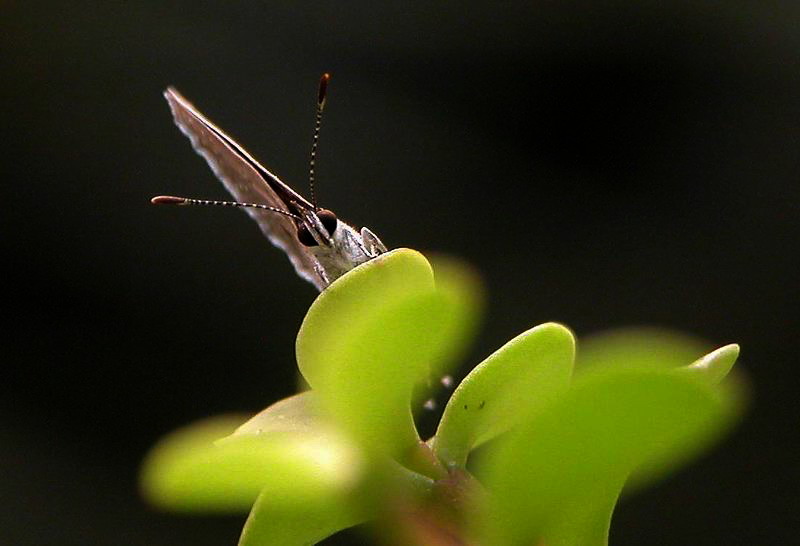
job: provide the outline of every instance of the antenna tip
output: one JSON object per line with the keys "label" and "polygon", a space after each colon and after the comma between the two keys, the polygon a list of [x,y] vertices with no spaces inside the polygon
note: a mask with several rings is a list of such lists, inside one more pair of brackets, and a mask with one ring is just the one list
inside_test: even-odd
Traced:
{"label": "antenna tip", "polygon": [[327,92],[327,87],[331,77],[329,73],[325,73],[321,76],[320,80],[318,96],[318,104],[321,109],[324,106],[326,98]]}
{"label": "antenna tip", "polygon": [[164,195],[151,198],[151,203],[159,205],[160,204],[166,204],[183,205],[187,204],[187,199],[182,197],[168,196],[162,196]]}

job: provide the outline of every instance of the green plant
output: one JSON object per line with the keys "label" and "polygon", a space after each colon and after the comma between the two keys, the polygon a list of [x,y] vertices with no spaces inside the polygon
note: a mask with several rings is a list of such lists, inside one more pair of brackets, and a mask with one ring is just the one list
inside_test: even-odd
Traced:
{"label": "green plant", "polygon": [[[481,288],[474,274],[456,262],[440,259],[431,264],[416,251],[401,248],[361,265],[332,284],[313,303],[298,334],[296,349],[299,369],[311,389],[275,403],[247,421],[241,416],[220,417],[194,424],[165,438],[152,451],[143,466],[142,485],[146,497],[158,506],[183,511],[251,511],[239,543],[244,546],[272,544],[312,544],[340,530],[369,521],[379,522],[377,529],[399,543],[582,546],[606,545],[611,513],[624,484],[631,489],[645,485],[689,460],[721,436],[739,415],[743,397],[739,381],[722,381],[738,356],[738,345],[727,345],[691,363],[702,351],[702,344],[689,337],[648,330],[617,331],[590,339],[580,349],[576,363],[574,335],[560,324],[546,323],[520,334],[478,365],[452,393],[434,437],[424,442],[419,436],[412,416],[414,384],[443,375],[462,354],[466,342],[472,337],[481,308]],[[476,460],[469,454],[485,444]]]}

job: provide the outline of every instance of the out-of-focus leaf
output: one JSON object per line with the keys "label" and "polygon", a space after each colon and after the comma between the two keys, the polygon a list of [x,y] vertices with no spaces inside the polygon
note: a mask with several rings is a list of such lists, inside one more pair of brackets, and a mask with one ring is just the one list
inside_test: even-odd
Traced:
{"label": "out-of-focus leaf", "polygon": [[[741,410],[746,402],[746,395],[745,384],[738,380],[729,380],[721,385],[718,385],[730,372],[739,354],[739,345],[731,344],[722,347],[705,355],[692,364],[671,369],[672,373],[713,387],[719,397],[729,400]],[[667,454],[663,457],[654,456],[635,469],[629,477],[625,489],[626,493],[647,486],[668,474],[674,469],[684,464],[686,459],[690,459],[696,454],[690,450],[680,454]]]}
{"label": "out-of-focus leaf", "polygon": [[237,428],[233,434],[234,436],[249,435],[259,435],[277,432],[292,432],[312,434],[320,428],[320,417],[315,393],[311,391],[306,391],[278,401],[254,416]]}
{"label": "out-of-focus leaf", "polygon": [[274,502],[277,496],[286,493],[282,491],[273,491],[267,486],[261,493],[252,509],[243,529],[238,546],[301,546],[314,544],[339,531],[356,525],[369,519],[369,513],[358,505],[352,494],[341,492],[331,492],[327,495],[321,496],[313,502],[299,505],[287,510],[281,503]]}
{"label": "out-of-focus leaf", "polygon": [[401,459],[418,446],[419,440],[413,420],[410,405],[413,384],[429,377],[431,365],[447,359],[455,352],[463,336],[463,328],[458,326],[466,306],[454,296],[460,289],[443,279],[443,288],[435,290],[430,265],[418,252],[402,249],[381,256],[353,270],[335,282],[315,301],[304,322],[297,340],[298,363],[305,378],[320,397],[325,413],[363,447]]}
{"label": "out-of-focus leaf", "polygon": [[622,487],[622,482],[615,483],[609,481],[607,489],[599,493],[592,499],[587,499],[565,504],[561,512],[555,515],[553,522],[547,532],[546,546],[607,546],[611,519],[615,507]]}
{"label": "out-of-focus leaf", "polygon": [[[584,343],[579,344],[577,361],[582,370],[590,372],[602,367],[652,369],[669,370],[674,373],[711,385],[718,384],[730,371],[740,351],[737,344],[726,345],[697,359],[699,354],[708,348],[708,344],[695,337],[671,331],[648,328],[626,328],[593,335]],[[654,457],[635,470],[628,480],[627,490],[637,489],[649,484],[684,462],[678,458],[669,454],[664,460]],[[732,385],[720,391],[720,395],[741,399],[742,393],[734,390],[739,386]],[[684,456],[691,459],[692,454],[687,452]]]}
{"label": "out-of-focus leaf", "polygon": [[448,314],[455,312],[454,307],[449,300],[440,293],[432,292],[407,298],[370,315],[369,320],[357,321],[342,333],[338,343],[332,346],[328,354],[331,361],[330,374],[319,391],[332,418],[363,446],[402,459],[420,444],[412,416],[411,403],[413,385],[426,377],[429,373],[428,364],[442,353],[440,344],[448,342],[441,326]]}
{"label": "out-of-focus leaf", "polygon": [[149,452],[142,465],[140,476],[140,486],[143,496],[154,505],[167,509],[183,511],[246,511],[249,507],[246,501],[233,501],[223,498],[218,498],[204,490],[204,485],[194,483],[196,476],[193,470],[201,453],[213,451],[215,441],[231,434],[248,417],[245,415],[222,415],[201,420],[174,431],[161,439]]}
{"label": "out-of-focus leaf", "polygon": [[296,341],[296,349],[298,365],[305,379],[312,388],[318,388],[320,380],[329,377],[329,369],[332,364],[328,354],[331,348],[351,325],[367,320],[381,307],[389,306],[409,296],[430,293],[434,288],[433,270],[421,253],[408,249],[397,249],[384,254],[356,267],[335,281],[316,298],[305,317]]}
{"label": "out-of-focus leaf", "polygon": [[441,326],[445,331],[444,337],[450,342],[440,344],[440,354],[433,358],[431,374],[435,377],[447,372],[452,363],[460,361],[472,341],[480,323],[480,319],[484,306],[484,290],[479,276],[471,267],[459,259],[444,255],[428,256],[433,269],[436,289],[458,309],[446,317],[446,322]]}
{"label": "out-of-focus leaf", "polygon": [[665,329],[633,327],[610,330],[581,338],[577,348],[576,363],[576,374],[601,366],[640,368],[671,368],[687,365],[712,348],[709,344],[697,337]]}
{"label": "out-of-focus leaf", "polygon": [[353,489],[362,477],[362,465],[358,453],[330,433],[312,435],[281,431],[258,435],[247,434],[231,436],[215,443],[220,437],[230,433],[233,425],[230,419],[200,422],[170,434],[156,445],[146,459],[142,471],[142,488],[146,497],[160,507],[181,511],[214,511],[229,512],[248,511],[264,487],[285,493],[277,497],[285,508],[290,509],[325,498],[331,491],[338,492]]}
{"label": "out-of-focus leaf", "polygon": [[[684,459],[687,452],[696,453],[699,447],[718,437],[736,414],[736,400],[707,384],[661,369],[629,369],[603,368],[577,378],[569,391],[546,406],[538,409],[523,423],[515,428],[481,468],[485,484],[492,493],[484,510],[477,515],[478,534],[487,545],[532,544],[539,539],[563,545],[571,544],[569,537],[586,537],[588,529],[596,529],[602,519],[598,504],[614,498],[621,484],[632,470],[649,460]],[[567,518],[570,514],[576,515],[573,523]]]}
{"label": "out-of-focus leaf", "polygon": [[276,489],[267,484],[258,499],[249,516],[239,542],[239,546],[278,546],[315,544],[338,531],[384,516],[409,500],[429,496],[436,483],[431,478],[418,474],[391,460],[383,459],[365,473],[363,482],[356,490],[332,489],[316,497],[312,502],[292,503],[287,510],[287,503],[281,498],[293,496],[293,491]]}
{"label": "out-of-focus leaf", "polygon": [[434,451],[446,464],[464,466],[470,450],[508,430],[523,416],[527,415],[533,405],[545,403],[562,394],[569,387],[575,351],[573,334],[564,326],[554,323],[546,323],[522,333],[487,358],[472,370],[453,393],[446,407],[434,440]]}

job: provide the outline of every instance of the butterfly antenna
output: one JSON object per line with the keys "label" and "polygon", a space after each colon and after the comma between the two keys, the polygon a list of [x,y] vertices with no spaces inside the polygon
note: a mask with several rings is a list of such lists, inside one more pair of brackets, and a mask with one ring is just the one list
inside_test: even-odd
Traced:
{"label": "butterfly antenna", "polygon": [[323,111],[325,105],[327,94],[327,88],[330,78],[330,74],[324,73],[320,80],[318,92],[316,112],[315,123],[310,158],[309,179],[311,200],[315,210],[318,210],[314,189],[315,175],[315,164]]}
{"label": "butterfly antenna", "polygon": [[243,208],[252,208],[271,211],[302,221],[301,217],[288,211],[262,204],[237,202],[233,201],[208,200],[171,196],[156,196],[151,199],[151,203],[161,205],[177,205],[181,206],[190,205],[221,206],[225,206]]}

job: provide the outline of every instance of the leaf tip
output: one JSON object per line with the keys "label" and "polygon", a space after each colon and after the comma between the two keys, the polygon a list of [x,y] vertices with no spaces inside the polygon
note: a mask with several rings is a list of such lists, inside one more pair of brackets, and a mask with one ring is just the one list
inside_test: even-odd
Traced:
{"label": "leaf tip", "polygon": [[546,322],[534,328],[537,331],[545,331],[555,338],[560,340],[571,346],[573,354],[575,353],[576,339],[574,333],[569,327],[557,322]]}
{"label": "leaf tip", "polygon": [[712,384],[718,383],[728,375],[737,359],[740,353],[740,346],[734,343],[723,346],[707,354],[688,366],[688,369],[697,373],[701,373],[707,377]]}

